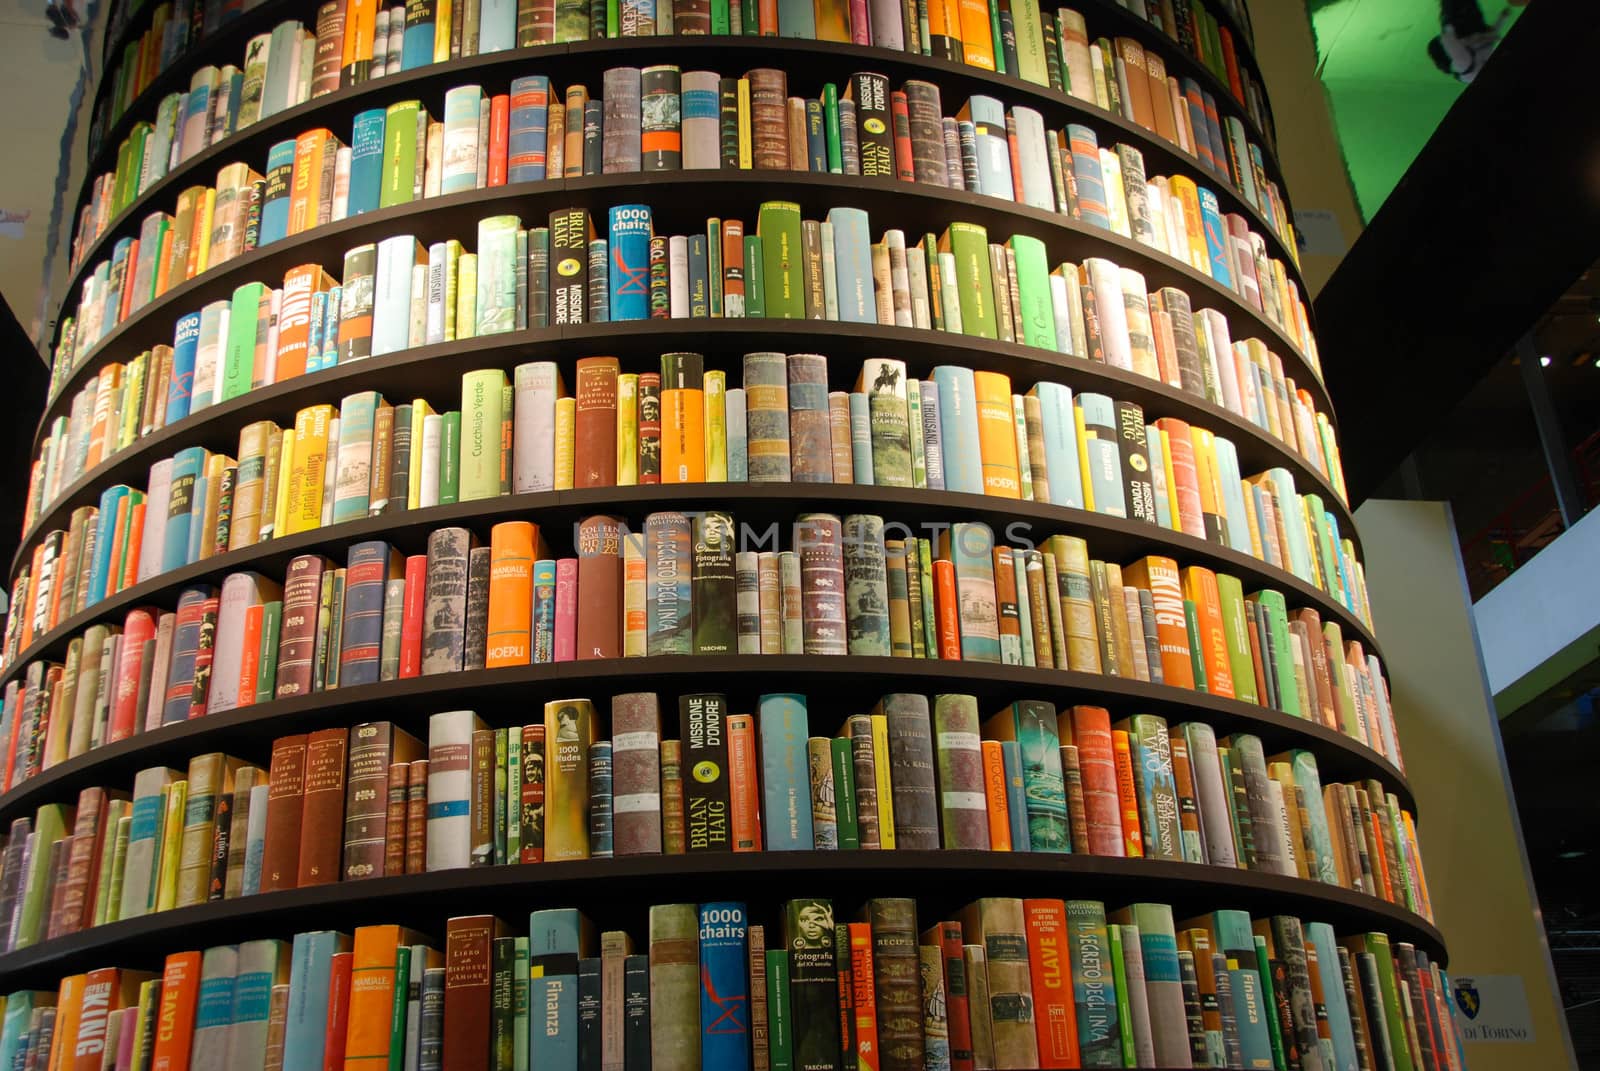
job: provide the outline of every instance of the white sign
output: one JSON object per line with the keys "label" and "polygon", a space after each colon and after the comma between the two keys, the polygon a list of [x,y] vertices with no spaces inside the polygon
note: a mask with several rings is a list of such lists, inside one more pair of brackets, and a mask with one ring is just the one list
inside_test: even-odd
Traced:
{"label": "white sign", "polygon": [[1455,1002],[1458,1019],[1464,1041],[1488,1043],[1499,1042],[1530,1043],[1534,1042],[1534,1032],[1523,982],[1519,975],[1478,975],[1453,978],[1451,997]]}

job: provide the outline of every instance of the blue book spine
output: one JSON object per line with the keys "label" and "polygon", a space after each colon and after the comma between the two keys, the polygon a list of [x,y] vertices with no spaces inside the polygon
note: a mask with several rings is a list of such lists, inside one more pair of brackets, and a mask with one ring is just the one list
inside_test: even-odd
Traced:
{"label": "blue book spine", "polygon": [[822,101],[814,98],[806,100],[806,124],[809,171],[813,173],[828,173],[826,138],[826,126]]}
{"label": "blue book spine", "polygon": [[614,853],[614,786],[612,742],[598,741],[591,746],[589,756],[589,828],[590,858],[612,858]]}
{"label": "blue book spine", "polygon": [[853,477],[855,484],[874,485],[874,479],[869,400],[865,393],[853,392],[848,397],[851,435]]}
{"label": "blue book spine", "polygon": [[1091,128],[1078,124],[1069,124],[1067,128],[1069,143],[1073,146],[1071,161],[1078,193],[1079,213],[1082,222],[1109,230],[1110,220],[1105,210],[1106,200],[1105,189],[1098,153],[1097,137]]}
{"label": "blue book spine", "polygon": [[933,371],[933,378],[938,388],[938,406],[943,457],[944,482],[947,490],[978,494],[982,494],[984,489],[973,376],[971,369],[954,366],[938,366]]}
{"label": "blue book spine", "polygon": [[649,206],[632,204],[612,207],[609,213],[609,269],[610,321],[644,320],[649,318],[649,248],[653,231]]}
{"label": "blue book spine", "polygon": [[33,991],[19,990],[8,997],[5,1004],[3,1025],[0,1029],[0,1068],[10,1069],[16,1066],[18,1056],[25,1051],[25,1039],[31,1019],[36,995]]}
{"label": "blue book spine", "polygon": [[117,512],[121,500],[127,497],[131,489],[126,485],[116,485],[103,492],[100,498],[95,548],[95,558],[91,568],[87,605],[95,605],[106,597],[110,577],[112,548],[114,540]]}
{"label": "blue book spine", "polygon": [[184,117],[182,127],[187,128],[191,122],[199,121],[203,124],[210,111],[211,99],[211,88],[207,85],[192,86],[185,98]]}
{"label": "blue book spine", "polygon": [[725,421],[727,445],[728,482],[748,482],[748,442],[746,394],[743,388],[729,389],[725,397]]}
{"label": "blue book spine", "polygon": [[196,478],[193,487],[193,503],[190,513],[187,527],[188,539],[185,549],[185,564],[198,561],[202,541],[204,537],[203,511],[209,488],[209,478],[203,473]]}
{"label": "blue book spine", "polygon": [[380,540],[357,543],[348,552],[339,662],[339,683],[341,687],[375,683],[379,680],[386,571],[391,554],[388,544]]}
{"label": "blue book spine", "polygon": [[410,70],[433,63],[434,52],[435,23],[432,19],[425,22],[409,23],[404,30],[401,59],[401,70]]}
{"label": "blue book spine", "polygon": [[231,975],[203,977],[199,990],[194,1028],[197,1036],[205,1029],[225,1029],[232,1024],[236,979]]}
{"label": "blue book spine", "polygon": [[510,85],[510,109],[508,139],[508,183],[514,183],[543,180],[546,176],[547,142],[547,113],[550,90],[548,76],[534,75],[515,79]]}
{"label": "blue book spine", "polygon": [[265,1023],[269,1019],[271,992],[274,981],[273,973],[266,971],[252,971],[239,974],[234,981],[232,992],[232,1001],[228,1019],[229,1024],[244,1023]]}
{"label": "blue book spine", "polygon": [[1127,517],[1127,509],[1122,480],[1121,456],[1116,431],[1116,403],[1106,395],[1082,391],[1078,396],[1078,405],[1082,412],[1085,426],[1086,446],[1090,471],[1088,475],[1094,498],[1094,511],[1105,515]]}
{"label": "blue book spine", "polygon": [[314,371],[319,368],[325,330],[328,307],[328,291],[317,291],[312,294],[308,339],[306,372]]}
{"label": "blue book spine", "polygon": [[274,144],[269,150],[266,173],[269,177],[275,173],[283,175],[284,188],[281,194],[275,195],[275,187],[269,187],[262,208],[258,234],[258,246],[265,246],[286,237],[290,204],[288,185],[289,179],[285,169],[293,169],[296,144],[294,138]]}
{"label": "blue book spine", "polygon": [[162,571],[166,572],[187,564],[192,511],[196,500],[196,486],[205,464],[206,450],[202,447],[190,447],[178,452],[173,459],[171,486],[162,552]]}
{"label": "blue book spine", "polygon": [[814,848],[807,739],[809,735],[805,697],[794,694],[762,695],[759,703],[758,726],[763,767],[764,814],[766,823],[766,848],[771,851],[810,850]]}
{"label": "blue book spine", "polygon": [[926,486],[931,490],[943,490],[945,486],[944,468],[937,384],[931,380],[922,380],[919,385],[926,480]]}
{"label": "blue book spine", "polygon": [[1000,745],[1007,793],[1008,813],[1013,851],[1031,851],[1031,838],[1028,821],[1027,799],[1020,745],[1015,741],[1002,741]]}
{"label": "blue book spine", "polygon": [[534,646],[532,662],[536,664],[553,662],[556,573],[557,563],[552,558],[535,561],[533,575],[533,614]]}
{"label": "blue book spine", "polygon": [[1350,1011],[1346,997],[1337,951],[1336,937],[1330,925],[1319,922],[1308,922],[1305,929],[1307,943],[1315,949],[1318,960],[1317,967],[1321,980],[1334,1054],[1334,1071],[1355,1071],[1358,1066]]}
{"label": "blue book spine", "polygon": [[871,263],[871,245],[868,215],[864,210],[837,207],[830,210],[827,217],[833,228],[835,271],[839,320],[843,322],[876,323],[877,319]]}
{"label": "blue book spine", "polygon": [[968,99],[968,109],[974,129],[979,181],[978,193],[1011,201],[1015,196],[1011,168],[1010,153],[1004,105],[997,99],[983,95],[975,95]]}
{"label": "blue book spine", "polygon": [[332,930],[296,934],[293,942],[288,1014],[284,1037],[284,1067],[305,1068],[322,1067],[325,1058],[327,1011],[331,994],[331,962],[333,955],[347,947],[349,940]]}
{"label": "blue book spine", "polygon": [[1248,529],[1239,464],[1235,446],[1228,440],[1217,435],[1214,439],[1214,452],[1217,464],[1217,473],[1228,518],[1225,527],[1225,538],[1232,549],[1248,555],[1253,553]]}
{"label": "blue book spine", "polygon": [[1050,500],[1052,504],[1078,509],[1083,509],[1082,480],[1071,389],[1059,383],[1039,382],[1035,391],[1040,401]]}
{"label": "blue book spine", "polygon": [[1203,230],[1210,260],[1211,274],[1216,281],[1232,289],[1233,282],[1227,259],[1228,234],[1220,213],[1218,201],[1214,192],[1203,186],[1198,188]]}
{"label": "blue book spine", "polygon": [[715,902],[701,905],[699,914],[701,1066],[719,1071],[748,1071],[750,1065],[748,967],[748,916],[745,904],[736,902]]}
{"label": "blue book spine", "polygon": [[516,0],[482,0],[479,15],[479,37],[478,52],[485,53],[509,50],[516,48],[516,27],[517,5]]}
{"label": "blue book spine", "polygon": [[1165,452],[1162,446],[1158,428],[1153,425],[1146,425],[1146,439],[1149,468],[1155,492],[1153,496],[1157,523],[1161,528],[1172,530],[1173,522],[1167,490],[1165,472]]}
{"label": "blue book spine", "polygon": [[532,1066],[550,1071],[577,1071],[578,977],[582,923],[577,909],[548,909],[531,912],[529,923],[529,1052]]}
{"label": "blue book spine", "polygon": [[177,322],[173,346],[172,367],[167,396],[166,421],[168,425],[189,415],[191,396],[200,329],[201,314],[191,313],[184,316]]}
{"label": "blue book spine", "polygon": [[347,216],[355,216],[379,208],[382,172],[382,161],[386,127],[386,111],[380,107],[359,113],[353,121]]}
{"label": "blue book spine", "polygon": [[[242,895],[254,895],[259,892],[264,858],[264,836],[253,836],[247,842]],[[269,785],[257,785],[251,792],[252,814],[258,806],[264,822],[265,810],[269,789]],[[267,1014],[263,1011],[259,1018],[265,1019]],[[159,796],[156,801],[159,807]]]}
{"label": "blue book spine", "polygon": [[[341,316],[342,286],[333,286],[327,293],[327,308],[320,359],[316,363],[315,370],[331,368],[337,365],[337,345]],[[308,353],[308,371],[313,370],[311,357]]]}

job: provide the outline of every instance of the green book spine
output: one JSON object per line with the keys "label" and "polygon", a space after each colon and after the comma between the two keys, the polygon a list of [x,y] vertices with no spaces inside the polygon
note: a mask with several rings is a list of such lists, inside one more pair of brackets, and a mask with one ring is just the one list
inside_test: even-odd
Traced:
{"label": "green book spine", "polygon": [[1106,930],[1116,997],[1117,1017],[1122,1053],[1122,1067],[1136,1067],[1136,1059],[1133,1028],[1127,985],[1122,944],[1121,927],[1117,925],[1108,925]]}
{"label": "green book spine", "polygon": [[1298,691],[1295,680],[1292,651],[1284,597],[1280,592],[1265,590],[1253,596],[1258,605],[1258,610],[1264,610],[1273,648],[1272,658],[1280,699],[1280,708],[1286,713],[1299,717],[1303,716],[1298,699]]}
{"label": "green book spine", "polygon": [[1275,1071],[1289,1071],[1284,1043],[1280,1030],[1277,1009],[1278,1005],[1266,943],[1264,937],[1256,936],[1253,940],[1255,950],[1256,964],[1260,982],[1263,1014],[1267,1022],[1267,1031],[1272,1050]]}
{"label": "green book spine", "polygon": [[1218,571],[1216,577],[1225,638],[1236,697],[1242,701],[1253,704],[1259,703],[1256,687],[1242,587],[1238,578]]}
{"label": "green book spine", "polygon": [[243,395],[251,389],[256,345],[258,311],[265,285],[259,282],[243,284],[234,291],[229,315],[228,332],[220,385],[220,400],[226,400]]}
{"label": "green book spine", "polygon": [[508,768],[509,764],[507,729],[495,729],[495,761],[493,823],[494,827],[494,865],[505,865],[508,857],[507,852],[508,833],[507,824]]}
{"label": "green book spine", "polygon": [[507,790],[505,794],[504,805],[501,809],[506,830],[505,845],[507,862],[515,863],[521,860],[521,802],[522,768],[522,734],[520,728],[508,732],[506,746],[507,756],[505,765]]}
{"label": "green book spine", "polygon": [[763,284],[766,314],[770,318],[805,319],[805,259],[803,250],[801,212],[800,205],[790,202],[772,201],[761,204],[758,220],[758,234],[762,241]]}
{"label": "green book spine", "polygon": [[1002,46],[1003,37],[999,4],[999,0],[988,0],[988,7],[991,26],[991,37],[996,71],[1001,74],[1016,73],[1008,71],[1005,56],[1005,50]]}
{"label": "green book spine", "polygon": [[461,472],[459,460],[461,429],[461,412],[451,411],[443,414],[440,445],[441,455],[439,468],[440,474],[439,505],[454,503],[460,500],[460,480]]}
{"label": "green book spine", "polygon": [[822,86],[822,101],[824,113],[824,130],[828,169],[831,174],[843,174],[841,133],[837,86],[830,82]]}
{"label": "green book spine", "polygon": [[787,951],[783,949],[770,949],[765,952],[767,981],[769,1064],[770,1071],[794,1071],[792,1025],[790,1014],[789,976]]}
{"label": "green book spine", "polygon": [[416,168],[417,140],[416,136],[417,116],[421,106],[419,101],[405,101],[388,106],[384,128],[385,136],[382,163],[382,183],[379,196],[379,207],[386,207],[410,202],[413,198]]}
{"label": "green book spine", "polygon": [[620,5],[619,0],[607,0],[606,11],[606,38],[616,38],[620,36]]}
{"label": "green book spine", "polygon": [[121,917],[120,908],[125,877],[127,852],[130,843],[132,818],[130,809],[129,816],[119,820],[115,838],[110,875],[110,883],[104,923],[119,921]]}
{"label": "green book spine", "polygon": [[[932,556],[930,540],[917,538],[917,560],[916,565],[922,596],[921,600],[925,641],[927,648],[927,658],[938,658],[938,647],[932,573]],[[908,569],[912,566],[908,561]]]}
{"label": "green book spine", "polygon": [[1196,691],[1203,693],[1207,691],[1206,683],[1207,679],[1203,658],[1203,647],[1198,624],[1197,609],[1193,600],[1184,599],[1183,604],[1190,657]]}
{"label": "green book spine", "polygon": [[1036,238],[1015,234],[1008,243],[1016,258],[1018,318],[1022,331],[1019,341],[1027,345],[1052,350],[1056,347],[1054,314],[1049,277],[1048,257],[1044,244]]}
{"label": "green book spine", "polygon": [[836,818],[838,829],[838,847],[842,850],[858,850],[860,846],[852,748],[851,741],[843,737],[831,739],[830,744],[834,783]]}
{"label": "green book spine", "polygon": [[987,234],[983,227],[956,221],[947,229],[948,249],[956,263],[956,278],[953,282],[958,294],[963,334],[995,340],[999,338],[993,294],[993,284]]}
{"label": "green book spine", "polygon": [[502,423],[506,414],[502,407],[506,375],[500,368],[469,372],[462,377],[462,405],[459,431],[464,438],[460,444],[458,467],[459,500],[466,501],[497,497],[500,493]]}
{"label": "green book spine", "polygon": [[730,0],[711,0],[711,35],[728,35],[730,31],[731,20],[730,7]]}
{"label": "green book spine", "polygon": [[763,249],[764,244],[760,236],[747,234],[744,239],[745,291],[745,317],[750,318],[762,318],[766,316],[764,254]]}
{"label": "green book spine", "polygon": [[410,978],[411,947],[401,944],[396,951],[396,959],[391,1018],[391,1028],[388,1055],[388,1071],[404,1071],[406,1055],[407,1019]]}
{"label": "green book spine", "polygon": [[[1366,949],[1375,958],[1383,1006],[1388,1025],[1396,1071],[1414,1071],[1407,1040],[1407,1031],[1400,992],[1401,979],[1397,976],[1389,939],[1383,933],[1369,933],[1363,936]],[[1264,957],[1264,940],[1258,938],[1258,954]],[[1419,1029],[1426,1028],[1418,1024]]]}
{"label": "green book spine", "polygon": [[261,703],[270,701],[274,694],[279,642],[282,618],[282,601],[275,600],[264,604],[260,647],[254,702]]}

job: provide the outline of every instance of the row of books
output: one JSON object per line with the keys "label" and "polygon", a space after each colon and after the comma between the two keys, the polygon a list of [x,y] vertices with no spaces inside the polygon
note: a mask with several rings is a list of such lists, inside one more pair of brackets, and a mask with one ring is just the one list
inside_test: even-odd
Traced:
{"label": "row of books", "polygon": [[[562,176],[685,169],[784,169],[902,179],[975,191],[1063,213],[1195,260],[1199,270],[1212,271],[1202,238],[1192,252],[1187,238],[1176,247],[1151,224],[1187,210],[1199,231],[1200,201],[1216,195],[1188,179],[1147,178],[1142,153],[1130,145],[1100,151],[1093,129],[1079,124],[1047,131],[1040,112],[981,95],[970,98],[955,117],[944,116],[937,85],[914,79],[892,93],[884,75],[857,73],[841,89],[829,82],[811,99],[789,95],[785,72],[763,67],[738,78],[658,66],[612,68],[603,77],[603,95],[592,98],[583,84],[554,95],[545,75],[513,79],[509,93],[490,95],[475,84],[446,92],[442,122],[432,119],[418,100],[358,113],[347,145],[329,130],[313,130],[271,146],[262,174],[240,163],[225,168],[211,197],[221,199],[214,228],[222,227],[239,199],[241,219],[261,200],[260,246],[317,224],[408,201],[430,190],[447,193]],[[99,176],[74,238],[74,269],[117,215],[174,166],[227,136],[226,115],[168,111],[133,133],[113,172]],[[1208,128],[1197,102],[1198,127],[1177,129],[1185,149],[1204,139],[1204,160],[1220,160],[1247,202],[1260,206],[1280,235],[1289,234],[1281,198],[1247,148],[1241,123]],[[1168,194],[1169,181],[1178,181],[1180,193]],[[1146,210],[1148,187],[1156,203]]]}
{"label": "row of books", "polygon": [[974,696],[890,694],[867,713],[846,717],[833,738],[813,734],[805,695],[761,695],[753,713],[733,714],[725,694],[678,696],[674,740],[666,735],[656,693],[614,696],[608,738],[591,699],[552,700],[537,724],[492,730],[474,711],[449,711],[430,718],[426,743],[386,721],[323,729],[275,740],[269,771],[219,752],[196,756],[185,771],[157,766],[138,773],[131,792],[95,787],[11,823],[14,862],[0,876],[0,948],[12,950],[122,919],[213,901],[330,883],[469,867],[705,852],[908,850],[1028,851],[1184,862],[1286,875],[1366,893],[1431,918],[1413,818],[1378,782],[1321,785],[1315,756],[1301,749],[1266,757],[1260,738],[1242,732],[1218,740],[1209,725],[1138,714],[1113,723],[1105,708],[1020,700],[983,719]]}
{"label": "row of books", "polygon": [[443,941],[395,924],[297,933],[291,942],[263,939],[169,954],[159,974],[112,967],[63,978],[56,992],[21,990],[6,997],[0,1059],[64,1052],[113,1071],[342,1068],[673,1071],[977,1071],[1048,1068],[1301,1068],[1307,1071],[1448,1071],[1464,1066],[1447,974],[1420,949],[1376,931],[1338,936],[1327,923],[1225,908],[1182,919],[1171,905],[1145,901],[1110,909],[1102,900],[984,897],[944,917],[909,898],[877,897],[859,905],[813,896],[761,905],[734,900],[652,905],[602,928],[577,908],[532,910],[526,932],[491,914],[449,917]]}
{"label": "row of books", "polygon": [[[1208,275],[1297,339],[1303,351],[1313,351],[1298,286],[1240,214],[1220,212],[1214,193],[1184,177],[1146,179],[1142,155],[1131,146],[1099,149],[1092,129],[1078,125],[1047,132],[1038,113],[981,96],[970,98],[957,118],[940,119],[937,89],[929,83],[909,83],[926,115],[910,126],[911,138],[891,137],[888,87],[881,75],[858,75],[842,99],[827,85],[823,100],[786,99],[782,71],[751,71],[751,78],[776,80],[776,91],[734,94],[747,80],[724,79],[720,136],[715,72],[688,72],[711,83],[703,115],[689,118],[689,138],[680,131],[677,68],[649,68],[643,73],[666,86],[641,113],[639,68],[608,71],[632,86],[610,89],[628,100],[584,103],[584,87],[570,88],[567,105],[546,106],[548,81],[540,76],[517,80],[526,92],[489,99],[478,86],[459,87],[446,96],[446,121],[434,122],[416,100],[357,115],[352,141],[363,148],[359,155],[324,128],[273,145],[264,177],[244,162],[224,166],[214,187],[193,186],[178,196],[175,216],[159,211],[144,219],[138,236],[122,238],[83,283],[73,352],[86,352],[120,322],[170,289],[239,255],[326,223],[418,198],[544,178],[547,171],[575,175],[644,170],[704,169],[726,164],[873,175],[968,189],[1066,215],[1138,241]],[[591,112],[590,121],[563,131],[567,109]],[[606,110],[628,111],[627,121],[603,118]],[[90,236],[81,232],[74,246],[86,251]],[[526,99],[538,105],[510,109],[508,102]],[[858,108],[853,98],[875,100],[879,106]]]}
{"label": "row of books", "polygon": [[[599,238],[585,209],[557,210],[543,227],[524,228],[516,215],[480,220],[476,254],[452,239],[424,248],[413,236],[401,235],[349,249],[338,281],[317,263],[291,267],[279,288],[255,281],[177,321],[173,343],[106,367],[73,400],[92,409],[106,392],[137,383],[148,406],[122,408],[124,419],[107,437],[104,455],[213,402],[325,367],[417,346],[532,328],[652,318],[808,318],[914,327],[1024,344],[1140,374],[1239,414],[1301,455],[1338,489],[1344,480],[1330,421],[1259,338],[1232,342],[1226,318],[1214,309],[1194,309],[1187,294],[1170,286],[1150,294],[1142,274],[1096,256],[1050,269],[1044,243],[1025,234],[994,244],[983,227],[954,222],[938,237],[887,229],[874,244],[866,211],[834,207],[823,221],[805,220],[792,202],[765,202],[751,236],[741,220],[712,218],[703,234],[657,236],[649,206],[624,204],[608,211],[606,238]],[[77,326],[68,318],[53,372],[58,389],[111,325],[133,311],[131,293],[141,288],[152,262],[130,247],[115,272],[90,277]],[[230,380],[227,344],[253,326],[260,341],[235,356]],[[167,391],[149,389],[165,378]]]}
{"label": "row of books", "polygon": [[[1090,40],[1084,17],[1069,7],[1052,12],[1029,4],[996,4],[991,12],[938,0],[911,22],[912,42],[905,39],[907,9],[883,3],[877,17],[890,25],[875,35],[866,10],[830,0],[777,4],[692,0],[658,5],[648,0],[594,13],[573,3],[558,27],[553,2],[491,3],[486,12],[473,0],[453,19],[449,0],[413,12],[334,0],[319,7],[314,32],[293,19],[249,40],[241,65],[206,66],[193,73],[188,93],[171,93],[159,102],[153,122],[138,123],[119,147],[119,156],[140,155],[147,140],[178,144],[195,116],[205,131],[181,150],[180,160],[283,109],[346,86],[451,59],[559,40],[588,39],[592,16],[611,21],[594,37],[713,33],[766,33],[911,50],[1016,75],[1137,122],[1226,176],[1226,159],[1184,129],[1196,107],[1200,123],[1218,123],[1218,103],[1191,78],[1167,78],[1163,61],[1130,38]],[[128,42],[109,76],[114,88],[98,105],[91,127],[91,151],[149,84],[179,58],[186,34],[163,3],[142,38]],[[1234,57],[1230,40],[1197,0],[1178,3],[1188,34],[1174,17],[1163,26],[1226,83],[1260,130],[1269,128],[1259,86]],[[932,20],[926,46],[916,39]],[[1243,193],[1246,185],[1236,169],[1232,177]],[[163,171],[136,183],[136,189],[161,176]]]}
{"label": "row of books", "polygon": [[[34,634],[122,589],[220,552],[368,516],[506,495],[606,486],[748,482],[823,482],[945,490],[1042,502],[1150,523],[1250,555],[1318,587],[1364,621],[1370,618],[1361,563],[1318,494],[1298,492],[1292,474],[1280,467],[1244,478],[1233,442],[1176,418],[1149,419],[1137,404],[1047,381],[1015,394],[1009,376],[942,364],[918,381],[898,358],[865,359],[852,392],[828,391],[828,359],[814,354],[747,353],[740,387],[728,388],[726,372],[706,369],[700,354],[674,353],[662,357],[659,372],[623,373],[616,358],[579,358],[572,396],[557,365],[545,362],[465,373],[459,407],[441,411],[421,397],[395,407],[373,390],[303,409],[287,427],[260,420],[242,428],[234,457],[196,445],[153,463],[144,490],[115,484],[35,544]],[[68,459],[86,442],[85,457],[96,461],[122,407],[115,397],[107,407],[75,406],[67,429],[44,442],[24,529],[84,472]],[[45,575],[47,561],[76,575],[86,536],[104,550],[124,543],[124,569],[99,561],[87,586],[68,595]]]}
{"label": "row of books", "polygon": [[930,541],[869,516],[802,515],[786,540],[779,526],[737,529],[728,513],[652,513],[638,532],[614,517],[587,517],[573,533],[577,556],[555,558],[529,521],[496,524],[486,547],[465,528],[442,528],[429,535],[427,553],[408,556],[380,540],[356,543],[342,567],[314,552],[292,559],[282,585],[255,572],[230,573],[219,589],[201,583],[181,591],[175,612],[140,606],[69,641],[63,663],[33,660],[6,685],[12,783],[96,746],[165,724],[280,698],[422,675],[545,663],[669,655],[844,655],[962,660],[1099,673],[1226,697],[1288,713],[1345,734],[1400,765],[1386,686],[1378,659],[1311,608],[1289,609],[1281,593],[1268,589],[1247,596],[1236,577],[1154,555],[1121,566],[1092,557],[1085,541],[1063,534],[1006,547],[982,524],[958,522]]}

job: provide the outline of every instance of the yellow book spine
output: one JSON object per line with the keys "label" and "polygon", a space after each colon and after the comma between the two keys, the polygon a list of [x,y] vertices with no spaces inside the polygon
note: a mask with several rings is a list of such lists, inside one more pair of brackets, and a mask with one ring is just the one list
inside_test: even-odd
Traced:
{"label": "yellow book spine", "polygon": [[458,282],[456,294],[456,339],[466,339],[476,337],[477,254],[462,253],[459,259],[458,268]]}
{"label": "yellow book spine", "polygon": [[737,100],[739,168],[743,170],[753,169],[753,140],[751,120],[751,107],[750,84],[748,78],[740,78],[737,84]]}
{"label": "yellow book spine", "polygon": [[1082,483],[1081,487],[1085,510],[1092,513],[1096,510],[1090,474],[1091,470],[1087,447],[1088,437],[1084,418],[1081,407],[1074,405],[1075,435]]}
{"label": "yellow book spine", "polygon": [[726,410],[726,372],[719,370],[704,372],[705,477],[707,482],[726,482],[728,478]]}
{"label": "yellow book spine", "polygon": [[222,484],[225,470],[231,466],[233,460],[221,454],[212,454],[208,459],[206,467],[207,491],[202,511],[202,531],[199,550],[199,559],[210,558],[214,549],[214,537],[220,509]]}
{"label": "yellow book spine", "polygon": [[978,434],[985,494],[1016,499],[1022,498],[1016,438],[1016,428],[1009,377],[998,373],[979,371],[974,373],[975,398],[977,413]]}
{"label": "yellow book spine", "polygon": [[555,463],[554,490],[569,490],[573,488],[575,460],[575,398],[568,397],[557,400],[555,418]]}
{"label": "yellow book spine", "polygon": [[589,752],[596,739],[596,719],[592,701],[585,699],[567,699],[545,703],[545,722],[547,757],[545,767],[545,860],[554,861],[589,858]]}
{"label": "yellow book spine", "polygon": [[296,435],[294,429],[290,428],[283,431],[280,438],[279,461],[276,476],[277,485],[275,489],[271,530],[263,535],[265,539],[286,534],[289,491],[292,484],[292,462]]}
{"label": "yellow book spine", "polygon": [[[1162,462],[1172,530],[1182,532],[1181,516],[1168,432],[1151,424],[1150,429],[1157,437],[1162,456]],[[1204,533],[1194,533],[1202,537]]]}
{"label": "yellow book spine", "polygon": [[1252,555],[1259,560],[1266,561],[1263,544],[1260,537],[1259,520],[1255,504],[1252,484],[1247,480],[1241,480],[1241,489],[1246,517],[1246,523],[1251,544]]}
{"label": "yellow book spine", "polygon": [[296,417],[294,453],[289,491],[286,535],[317,529],[321,525],[323,496],[330,426],[335,414],[332,405],[325,404],[301,410]]}
{"label": "yellow book spine", "polygon": [[894,827],[893,800],[886,716],[881,714],[871,714],[872,743],[876,788],[878,795],[878,817],[880,846],[882,850],[893,850],[896,846]]}
{"label": "yellow book spine", "polygon": [[618,376],[617,389],[617,486],[630,486],[638,484],[638,374],[624,373]]}
{"label": "yellow book spine", "polygon": [[213,217],[215,202],[215,188],[207,188],[204,192],[202,202],[197,208],[202,220],[198,241],[196,276],[206,271],[209,266]]}
{"label": "yellow book spine", "polygon": [[451,0],[438,0],[436,7],[433,63],[441,63],[450,60],[451,46],[453,5]]}
{"label": "yellow book spine", "polygon": [[[457,336],[456,312],[459,276],[459,264],[462,248],[459,240],[451,239],[446,244],[446,288],[444,298],[444,312],[445,318],[444,341],[454,341]],[[414,438],[413,442],[421,441]]]}
{"label": "yellow book spine", "polygon": [[157,875],[158,879],[157,888],[156,911],[172,910],[177,904],[177,883],[184,820],[187,802],[187,780],[178,780],[173,783],[167,796],[162,829],[162,840]]}
{"label": "yellow book spine", "polygon": [[433,415],[433,410],[426,400],[418,398],[413,400],[411,419],[411,441],[413,445],[408,462],[408,494],[407,509],[414,510],[420,507],[422,455],[421,445],[426,416]]}

